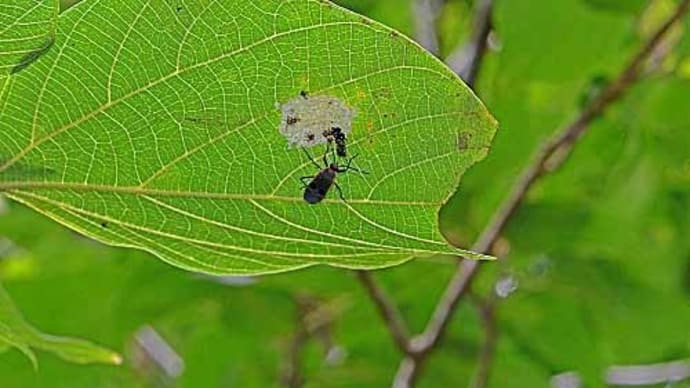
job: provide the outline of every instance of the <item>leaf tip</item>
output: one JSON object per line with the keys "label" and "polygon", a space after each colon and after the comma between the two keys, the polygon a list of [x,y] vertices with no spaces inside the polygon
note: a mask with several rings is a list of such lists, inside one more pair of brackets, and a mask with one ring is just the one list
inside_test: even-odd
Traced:
{"label": "leaf tip", "polygon": [[28,346],[20,345],[15,345],[15,347],[19,350],[27,357],[31,364],[34,371],[34,372],[38,372],[39,367],[37,358],[35,354]]}
{"label": "leaf tip", "polygon": [[475,260],[494,261],[498,259],[494,256],[489,255],[481,253],[464,250],[462,250],[460,254],[463,257],[467,259]]}
{"label": "leaf tip", "polygon": [[120,354],[116,353],[112,353],[110,357],[110,360],[111,364],[118,366],[122,364],[123,360],[123,358]]}

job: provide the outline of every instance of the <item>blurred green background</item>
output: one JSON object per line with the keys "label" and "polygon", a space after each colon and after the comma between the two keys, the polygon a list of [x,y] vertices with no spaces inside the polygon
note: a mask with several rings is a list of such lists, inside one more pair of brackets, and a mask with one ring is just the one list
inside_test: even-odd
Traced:
{"label": "blurred green background", "polygon": [[[507,260],[486,265],[474,289],[488,294],[498,277],[509,277],[518,283],[517,289],[501,303],[498,312],[499,339],[489,387],[547,387],[553,375],[574,370],[588,386],[604,386],[603,373],[612,365],[656,363],[690,358],[690,75],[690,24],[687,20],[673,34],[666,47],[671,51],[629,95],[594,125],[562,169],[542,181],[529,195],[501,242]],[[401,358],[368,297],[351,272],[324,267],[251,279],[213,279],[177,270],[142,252],[105,247],[77,235],[19,205],[4,201],[0,206],[0,279],[28,321],[47,332],[88,338],[125,354],[125,363],[119,367],[74,365],[40,352],[38,371],[17,350],[0,354],[0,387],[113,387],[178,386],[186,387],[275,386],[285,383],[291,363],[297,362],[306,386],[388,386]],[[495,10],[495,31],[476,91],[502,125],[488,158],[466,174],[457,194],[442,211],[441,224],[448,239],[462,246],[469,246],[535,150],[555,129],[568,122],[603,80],[614,77],[626,61],[675,4],[674,0],[554,0],[497,0]],[[472,379],[483,337],[481,322],[475,308],[465,302],[457,312],[443,346],[431,357],[418,383],[423,387],[465,386]],[[414,333],[421,331],[455,266],[451,258],[411,263],[375,273],[400,306]],[[472,0],[447,0],[442,7],[437,26],[442,57],[449,54],[470,34]],[[343,0],[338,3],[414,36],[414,8],[408,0]],[[142,355],[134,334],[148,325],[164,338],[185,364],[175,378]]]}

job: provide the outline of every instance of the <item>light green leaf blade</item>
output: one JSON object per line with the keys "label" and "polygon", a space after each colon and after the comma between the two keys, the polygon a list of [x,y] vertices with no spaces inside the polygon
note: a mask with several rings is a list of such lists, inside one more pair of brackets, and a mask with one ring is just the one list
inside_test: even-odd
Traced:
{"label": "light green leaf blade", "polygon": [[59,2],[55,0],[28,1],[22,0],[10,0],[0,3],[0,78],[9,73],[16,73],[26,68],[43,54],[52,46],[56,20],[59,9]]}
{"label": "light green leaf blade", "polygon": [[49,335],[39,331],[26,322],[1,284],[0,287],[0,352],[12,347],[16,348],[26,355],[36,368],[38,364],[32,348],[35,348],[51,352],[64,359],[71,362],[84,364],[89,363],[121,364],[121,355],[82,339]]}
{"label": "light green leaf blade", "polygon": [[[368,269],[396,265],[419,255],[460,254],[475,258],[485,257],[449,246],[438,231],[438,210],[457,185],[463,171],[486,156],[497,124],[474,94],[444,65],[397,32],[323,1],[183,2],[173,3],[137,1],[122,2],[96,1],[82,3],[60,15],[55,47],[33,66],[15,77],[0,106],[0,158],[0,188],[11,197],[82,233],[109,244],[143,249],[183,269],[218,274],[253,274],[278,272],[319,264]],[[298,148],[290,148],[278,129],[283,117],[279,106],[300,97],[300,91],[336,98],[356,113],[348,139],[348,153],[359,154],[355,164],[370,174],[344,173],[337,177],[347,202],[340,200],[334,189],[318,206],[305,204],[299,178],[319,172]],[[323,152],[320,144],[310,152]]]}

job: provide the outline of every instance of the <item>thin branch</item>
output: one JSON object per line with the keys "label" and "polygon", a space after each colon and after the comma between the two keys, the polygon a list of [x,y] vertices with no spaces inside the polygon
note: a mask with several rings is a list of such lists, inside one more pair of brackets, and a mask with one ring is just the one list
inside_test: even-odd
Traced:
{"label": "thin branch", "polygon": [[[569,125],[555,135],[537,154],[533,162],[524,169],[510,193],[496,212],[472,248],[476,252],[487,253],[499,236],[524,199],[528,191],[541,176],[558,168],[567,158],[573,146],[586,130],[591,122],[598,117],[611,105],[619,100],[629,88],[635,84],[639,79],[646,61],[674,24],[682,18],[690,6],[690,0],[683,0],[678,6],[673,14],[656,32],[635,55],[623,72],[583,109],[580,115]],[[479,262],[470,260],[462,260],[459,265],[425,330],[421,335],[411,341],[411,350],[415,355],[414,359],[407,357],[400,365],[398,376],[406,380],[395,381],[395,386],[412,386],[425,359],[441,339],[461,298],[467,293],[474,278],[478,272]]]}
{"label": "thin branch", "polygon": [[294,388],[302,387],[304,385],[305,381],[302,370],[303,369],[302,360],[302,353],[309,338],[307,333],[301,325],[299,325],[294,334],[293,338],[291,339],[286,357],[285,365],[280,377],[281,384],[285,387]]}
{"label": "thin branch", "polygon": [[412,356],[408,355],[404,357],[399,366],[393,381],[393,388],[409,388],[413,382],[414,382],[419,369],[419,361]]}
{"label": "thin branch", "polygon": [[474,88],[477,76],[488,45],[488,40],[493,24],[492,19],[494,2],[491,0],[479,0],[475,8],[474,25],[471,40],[451,53],[446,60],[447,65],[457,73],[465,82],[469,86]]}
{"label": "thin branch", "polygon": [[428,51],[435,56],[439,56],[440,47],[436,29],[436,20],[443,4],[443,0],[414,0],[414,8],[413,13],[415,16],[415,40]]}
{"label": "thin branch", "polygon": [[386,295],[384,291],[376,282],[370,272],[359,270],[356,273],[358,279],[363,285],[367,291],[370,297],[374,302],[390,333],[396,345],[403,354],[409,354],[409,332],[403,319],[394,302]]}
{"label": "thin branch", "polygon": [[485,333],[484,338],[479,357],[477,371],[474,379],[471,385],[472,388],[483,388],[487,386],[494,358],[496,345],[499,333],[496,318],[496,299],[493,297],[485,301],[478,301],[477,306],[480,312]]}
{"label": "thin branch", "polygon": [[315,340],[319,341],[323,347],[325,361],[328,362],[338,347],[333,340],[333,326],[339,315],[340,304],[338,300],[325,301],[308,294],[295,294],[294,298],[297,308],[296,327],[285,357],[280,379],[283,386],[290,388],[304,387],[306,381],[303,369],[304,369],[303,354],[310,341]]}

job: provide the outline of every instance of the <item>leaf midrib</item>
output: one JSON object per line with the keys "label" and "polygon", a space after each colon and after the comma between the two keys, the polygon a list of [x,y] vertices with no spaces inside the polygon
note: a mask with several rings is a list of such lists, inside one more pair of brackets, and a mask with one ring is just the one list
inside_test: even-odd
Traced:
{"label": "leaf midrib", "polygon": [[[88,192],[95,192],[119,194],[144,195],[157,196],[213,199],[234,200],[265,200],[296,203],[304,203],[303,197],[283,196],[270,194],[230,193],[185,191],[144,188],[136,186],[112,186],[66,182],[16,181],[12,182],[0,182],[0,192],[22,191],[30,189],[69,190]],[[368,199],[348,199],[346,203],[359,204],[401,206],[437,207],[443,203],[439,202],[403,201]],[[342,199],[330,199],[326,198],[321,203],[342,203]]]}
{"label": "leaf midrib", "polygon": [[[180,235],[172,234],[132,224],[81,209],[32,193],[19,193],[20,196],[27,196],[36,200],[45,202],[75,215],[81,214],[80,218],[87,217],[101,219],[124,227],[128,230],[139,230],[143,232],[154,234],[180,241],[184,241],[189,243],[218,248],[256,253],[268,253],[281,256],[294,256],[288,252],[259,252],[250,248],[232,246],[207,242],[200,240],[186,238]],[[449,253],[445,250],[422,249],[406,247],[392,246],[385,245],[364,240],[359,240],[344,236],[326,233],[321,231],[310,229],[309,231],[318,235],[322,235],[339,240],[350,241],[359,245],[327,244],[334,246],[342,246],[351,249],[367,249],[367,252],[359,254],[352,254],[354,253],[331,255],[334,257],[346,257],[369,256],[373,253],[382,254],[398,254],[402,253],[425,254],[438,254]],[[319,254],[321,255],[312,255],[316,258],[331,257],[328,255]],[[434,243],[440,246],[446,246],[447,245],[434,241],[427,241],[427,243]],[[295,257],[305,257],[305,254],[294,254]],[[204,218],[202,221],[208,223],[213,221]],[[261,209],[265,208],[255,203]],[[313,243],[310,239],[307,243]],[[222,227],[229,227],[227,224]]]}

